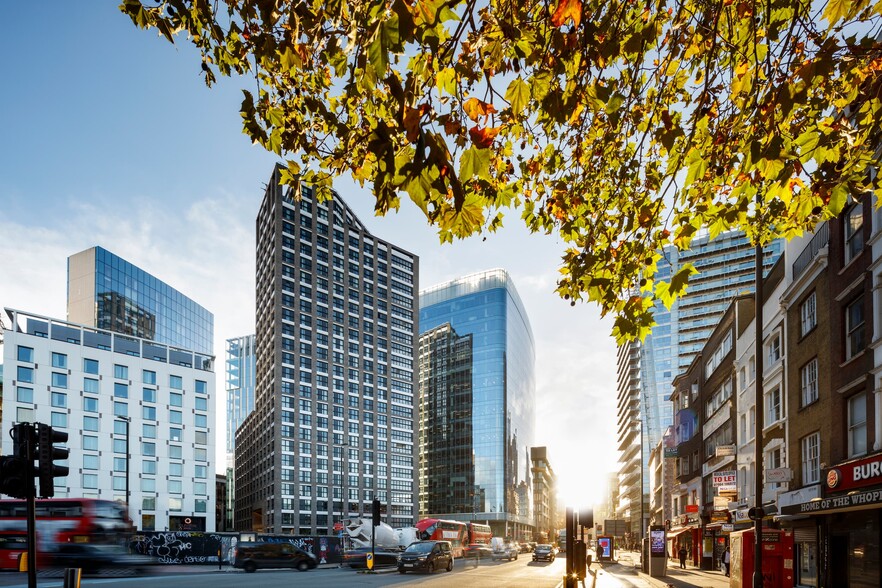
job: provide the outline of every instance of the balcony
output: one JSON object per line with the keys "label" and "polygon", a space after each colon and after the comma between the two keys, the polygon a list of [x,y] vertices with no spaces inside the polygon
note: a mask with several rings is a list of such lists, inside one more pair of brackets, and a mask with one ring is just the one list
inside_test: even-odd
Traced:
{"label": "balcony", "polygon": [[797,279],[811,263],[813,259],[817,256],[821,249],[827,245],[829,240],[829,234],[828,223],[825,222],[816,229],[814,237],[800,254],[794,262],[792,268],[793,280]]}

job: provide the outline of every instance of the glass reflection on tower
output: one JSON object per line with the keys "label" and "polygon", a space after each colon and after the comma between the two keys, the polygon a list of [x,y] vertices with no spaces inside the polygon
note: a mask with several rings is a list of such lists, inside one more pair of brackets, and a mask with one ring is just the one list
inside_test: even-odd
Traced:
{"label": "glass reflection on tower", "polygon": [[530,471],[529,449],[533,444],[535,400],[534,341],[528,318],[512,281],[505,270],[496,269],[464,277],[423,291],[420,296],[421,425],[420,446],[420,516],[442,516],[456,519],[488,521],[495,534],[527,539],[532,525],[532,483]]}

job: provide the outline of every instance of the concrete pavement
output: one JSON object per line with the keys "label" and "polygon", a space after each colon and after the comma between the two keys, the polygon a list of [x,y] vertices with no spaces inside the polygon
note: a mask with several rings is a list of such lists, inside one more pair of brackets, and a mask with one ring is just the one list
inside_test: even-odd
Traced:
{"label": "concrete pavement", "polygon": [[667,576],[661,577],[652,577],[642,571],[640,567],[640,554],[636,552],[618,551],[616,563],[592,564],[591,570],[600,570],[613,576],[636,577],[650,587],[655,588],[729,588],[729,578],[719,571],[708,571],[689,566],[685,569],[679,569],[679,563],[674,560],[668,560]]}

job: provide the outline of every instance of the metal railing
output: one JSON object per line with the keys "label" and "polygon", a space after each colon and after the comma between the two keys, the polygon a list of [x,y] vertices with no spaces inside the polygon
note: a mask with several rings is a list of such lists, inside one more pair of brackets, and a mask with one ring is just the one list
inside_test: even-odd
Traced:
{"label": "metal railing", "polygon": [[818,254],[820,250],[828,244],[829,238],[828,222],[825,222],[816,229],[814,237],[800,254],[794,262],[792,266],[792,272],[794,280],[800,276]]}

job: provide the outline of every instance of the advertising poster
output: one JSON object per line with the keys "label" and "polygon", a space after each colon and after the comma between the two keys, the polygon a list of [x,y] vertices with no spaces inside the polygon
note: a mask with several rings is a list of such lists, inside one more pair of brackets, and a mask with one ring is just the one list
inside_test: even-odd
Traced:
{"label": "advertising poster", "polygon": [[665,557],[665,531],[662,529],[652,529],[650,532],[650,554],[653,556],[658,556]]}
{"label": "advertising poster", "polygon": [[602,556],[604,559],[611,558],[611,537],[599,537],[598,542],[602,548]]}

